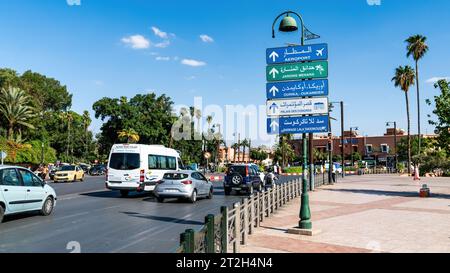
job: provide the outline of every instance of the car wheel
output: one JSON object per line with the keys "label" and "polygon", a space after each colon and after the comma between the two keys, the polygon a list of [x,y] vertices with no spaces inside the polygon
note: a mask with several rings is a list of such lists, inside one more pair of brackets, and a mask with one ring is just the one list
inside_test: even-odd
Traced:
{"label": "car wheel", "polygon": [[122,197],[127,197],[129,195],[129,191],[124,190],[120,190],[120,193]]}
{"label": "car wheel", "polygon": [[4,216],[5,211],[4,210],[2,206],[0,206],[0,225],[2,223]]}
{"label": "car wheel", "polygon": [[84,180],[84,175],[83,175],[80,180],[80,182],[83,182]]}
{"label": "car wheel", "polygon": [[47,198],[43,204],[41,211],[41,214],[44,216],[49,216],[52,212],[54,208],[54,199],[51,197],[47,197]]}
{"label": "car wheel", "polygon": [[258,185],[258,192],[262,192],[263,191],[263,187],[261,183]]}
{"label": "car wheel", "polygon": [[242,175],[241,175],[237,173],[233,174],[232,174],[230,178],[231,182],[234,186],[238,186],[242,184],[243,180],[243,179]]}
{"label": "car wheel", "polygon": [[225,196],[227,196],[231,195],[231,190],[232,192],[231,188],[225,187],[224,190]]}
{"label": "car wheel", "polygon": [[157,197],[157,202],[160,203],[164,203],[164,201],[165,199],[161,197]]}
{"label": "car wheel", "polygon": [[251,185],[248,190],[248,194],[251,195],[253,195],[254,191],[254,189],[253,185]]}
{"label": "car wheel", "polygon": [[197,192],[195,189],[192,193],[191,197],[189,198],[189,202],[191,203],[195,203],[197,200]]}
{"label": "car wheel", "polygon": [[213,193],[213,189],[212,186],[207,197],[207,199],[212,199],[214,194]]}

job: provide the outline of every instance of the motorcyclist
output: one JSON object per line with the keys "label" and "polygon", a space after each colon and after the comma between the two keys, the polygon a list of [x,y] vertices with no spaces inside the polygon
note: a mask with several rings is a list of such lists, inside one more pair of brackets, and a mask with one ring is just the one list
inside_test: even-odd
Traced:
{"label": "motorcyclist", "polygon": [[273,168],[269,168],[268,172],[265,176],[265,185],[268,186],[272,187],[278,179],[277,175],[274,173],[274,169]]}

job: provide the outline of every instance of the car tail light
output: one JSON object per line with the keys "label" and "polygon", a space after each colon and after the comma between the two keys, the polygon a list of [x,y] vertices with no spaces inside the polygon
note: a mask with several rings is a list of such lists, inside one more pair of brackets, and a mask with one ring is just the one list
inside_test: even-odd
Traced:
{"label": "car tail light", "polygon": [[141,183],[145,182],[145,170],[140,170],[140,181]]}
{"label": "car tail light", "polygon": [[249,168],[250,167],[246,166],[246,176],[249,176]]}
{"label": "car tail light", "polygon": [[187,180],[180,182],[185,185],[191,185],[194,183],[190,180]]}

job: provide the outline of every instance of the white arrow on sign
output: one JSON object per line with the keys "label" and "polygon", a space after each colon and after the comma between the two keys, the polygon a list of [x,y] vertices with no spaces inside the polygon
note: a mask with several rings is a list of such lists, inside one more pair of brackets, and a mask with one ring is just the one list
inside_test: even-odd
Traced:
{"label": "white arrow on sign", "polygon": [[277,92],[278,94],[279,90],[276,86],[274,86],[268,91],[271,92],[273,96],[275,96]]}
{"label": "white arrow on sign", "polygon": [[270,127],[272,131],[272,132],[276,132],[279,126],[278,122],[276,120],[272,120],[271,125],[270,123]]}
{"label": "white arrow on sign", "polygon": [[270,59],[271,57],[274,63],[276,60],[276,58],[280,57],[279,56],[279,55],[274,51],[269,55]]}
{"label": "white arrow on sign", "polygon": [[272,68],[272,70],[268,73],[271,74],[274,79],[276,78],[276,74],[279,74],[279,72],[276,68]]}

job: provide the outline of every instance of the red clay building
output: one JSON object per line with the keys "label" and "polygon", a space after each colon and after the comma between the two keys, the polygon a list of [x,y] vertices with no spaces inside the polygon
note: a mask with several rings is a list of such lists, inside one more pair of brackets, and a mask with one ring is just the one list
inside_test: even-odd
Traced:
{"label": "red clay building", "polygon": [[[353,130],[351,135],[349,130],[344,132],[344,153],[347,160],[350,157],[352,153],[358,152],[364,160],[373,163],[376,159],[376,164],[386,166],[393,167],[395,164],[395,131],[393,128],[389,128],[383,136],[361,136]],[[327,152],[328,137],[323,137],[315,138],[313,142],[313,147],[322,152]],[[333,156],[341,156],[341,137],[337,136],[332,138],[333,146]],[[298,155],[302,154],[302,139],[298,140],[294,140],[291,142],[296,153]],[[402,138],[408,137],[404,130],[397,129],[397,143],[399,143]],[[432,136],[423,136],[426,137],[434,137]]]}

